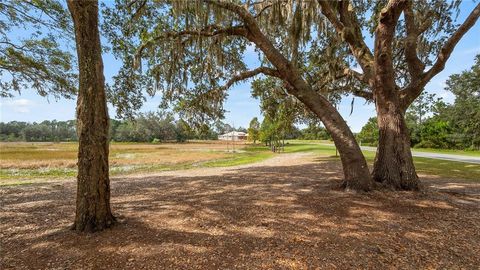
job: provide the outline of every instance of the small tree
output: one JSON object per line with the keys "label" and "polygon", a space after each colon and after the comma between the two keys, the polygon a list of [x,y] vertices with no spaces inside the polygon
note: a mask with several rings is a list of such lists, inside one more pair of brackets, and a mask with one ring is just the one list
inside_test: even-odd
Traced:
{"label": "small tree", "polygon": [[267,115],[265,115],[260,127],[259,138],[264,144],[265,142],[265,146],[272,146],[276,143],[274,142],[276,138],[275,133],[276,133],[275,126],[271,118]]}
{"label": "small tree", "polygon": [[260,128],[260,124],[257,117],[255,117],[250,121],[248,131],[248,139],[252,141],[252,139],[255,145],[256,143],[256,142],[259,138]]}

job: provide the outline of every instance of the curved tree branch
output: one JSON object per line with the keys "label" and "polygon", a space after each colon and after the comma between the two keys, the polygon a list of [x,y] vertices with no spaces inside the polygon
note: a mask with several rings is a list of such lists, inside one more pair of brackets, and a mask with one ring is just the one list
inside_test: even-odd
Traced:
{"label": "curved tree branch", "polygon": [[279,74],[277,70],[271,68],[265,67],[258,67],[258,68],[240,73],[235,75],[231,78],[227,82],[222,88],[224,89],[228,89],[230,87],[234,84],[240,81],[253,77],[257,75],[262,74],[279,78]]}
{"label": "curved tree branch", "polygon": [[[339,2],[340,6],[339,10],[335,11],[331,4],[331,2],[322,0],[318,0],[319,6],[320,4],[322,14],[332,23],[337,33],[349,46],[351,52],[363,70],[364,76],[366,80],[370,80],[373,73],[373,62],[374,58],[372,53],[364,41],[362,34],[361,29],[352,6],[349,2],[345,0]],[[340,17],[337,16],[336,12],[339,12]]]}
{"label": "curved tree branch", "polygon": [[403,107],[408,107],[421,93],[426,84],[436,75],[441,72],[444,68],[446,62],[449,58],[454,49],[462,37],[474,26],[478,19],[480,15],[480,4],[479,2],[466,19],[445,43],[443,47],[441,48],[436,61],[433,65],[427,72],[423,73],[418,81],[412,83],[403,90],[401,91],[400,96],[402,103]]}

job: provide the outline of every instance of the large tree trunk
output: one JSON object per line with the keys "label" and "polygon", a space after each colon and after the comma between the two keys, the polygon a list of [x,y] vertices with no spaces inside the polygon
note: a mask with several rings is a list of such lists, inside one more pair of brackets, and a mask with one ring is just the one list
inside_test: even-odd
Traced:
{"label": "large tree trunk", "polygon": [[76,207],[76,214],[73,229],[80,231],[86,231],[90,232],[102,230],[113,225],[115,219],[111,213],[110,202],[109,169],[108,159],[109,149],[108,137],[109,123],[105,93],[105,89],[98,22],[98,2],[93,0],[68,0],[68,6],[74,22],[77,52],[79,65],[79,88],[77,104],[77,131],[79,138],[77,188]]}
{"label": "large tree trunk", "polygon": [[373,177],[375,181],[385,184],[387,187],[398,190],[418,190],[420,183],[414,167],[410,146],[410,135],[405,121],[403,109],[401,109],[392,102],[386,102],[384,99],[377,97],[376,103],[377,111],[377,118],[379,129],[379,142],[375,159],[373,173]]}
{"label": "large tree trunk", "polygon": [[346,189],[349,189],[359,191],[368,191],[372,189],[374,184],[371,176],[364,156],[353,134],[347,124],[336,109],[323,98],[314,92],[296,95],[310,110],[311,110],[319,117],[329,132],[339,152],[342,164],[344,176],[344,181],[342,186]]}
{"label": "large tree trunk", "polygon": [[[383,183],[391,188],[399,190],[417,190],[419,187],[419,182],[414,166],[410,148],[410,141],[409,134],[404,117],[405,108],[402,108],[398,90],[395,81],[395,73],[393,68],[392,45],[393,38],[396,23],[401,13],[401,9],[392,9],[396,12],[382,12],[379,20],[379,24],[376,30],[375,41],[374,67],[375,73],[373,85],[373,91],[376,105],[378,126],[379,126],[379,143],[374,164],[373,175],[374,180]],[[401,2],[393,2],[393,6]]]}

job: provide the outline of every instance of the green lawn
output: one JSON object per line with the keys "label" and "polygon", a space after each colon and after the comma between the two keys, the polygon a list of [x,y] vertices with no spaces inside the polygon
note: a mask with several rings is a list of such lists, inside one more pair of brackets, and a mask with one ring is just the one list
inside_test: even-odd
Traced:
{"label": "green lawn", "polygon": [[[456,178],[469,180],[480,181],[480,164],[476,164],[442,160],[418,157],[414,157],[414,162],[418,173],[433,175],[437,175],[443,178]],[[310,152],[318,154],[326,158],[340,159],[335,156],[335,149],[334,145],[324,145],[324,141],[319,142],[301,141],[290,140],[285,148],[285,153],[302,152]],[[368,163],[372,166],[376,152],[370,151],[363,151]]]}
{"label": "green lawn", "polygon": [[275,154],[263,151],[259,151],[257,152],[251,152],[235,154],[232,153],[230,158],[226,158],[202,163],[200,167],[224,167],[235,166],[253,163],[259,162],[267,159],[273,156]]}
{"label": "green lawn", "polygon": [[423,148],[412,148],[412,151],[417,152],[424,152],[435,153],[446,154],[459,155],[476,157],[480,157],[480,151],[467,151],[461,150],[443,149]]}
{"label": "green lawn", "polygon": [[[433,153],[446,154],[459,155],[476,157],[480,157],[480,151],[469,150],[467,151],[464,150],[446,149],[424,148],[412,148],[412,151],[417,152],[426,152]],[[333,147],[333,143],[332,141],[324,140],[290,140],[287,142],[294,144],[314,144],[318,143],[323,144],[331,144]]]}

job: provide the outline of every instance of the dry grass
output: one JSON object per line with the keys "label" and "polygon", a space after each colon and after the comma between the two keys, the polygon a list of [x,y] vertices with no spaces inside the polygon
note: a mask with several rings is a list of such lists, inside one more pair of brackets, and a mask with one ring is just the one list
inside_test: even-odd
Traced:
{"label": "dry grass", "polygon": [[[221,142],[194,142],[181,144],[170,143],[162,144],[124,143],[112,143],[110,149],[110,165],[115,166],[142,165],[150,164],[161,165],[168,165],[186,163],[210,161],[226,157],[226,145]],[[14,143],[0,143],[0,169],[30,169],[53,168],[76,168],[78,143],[28,143],[16,142]],[[238,148],[245,147],[239,143]]]}

